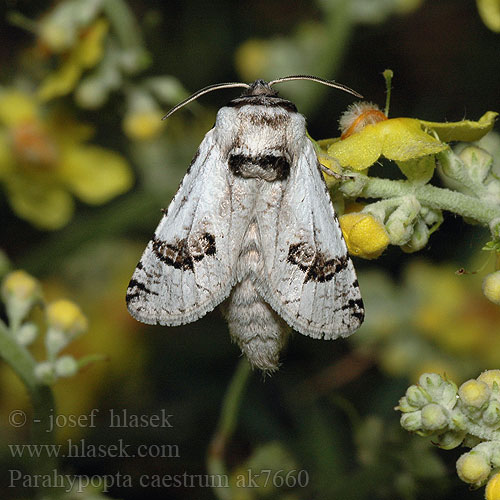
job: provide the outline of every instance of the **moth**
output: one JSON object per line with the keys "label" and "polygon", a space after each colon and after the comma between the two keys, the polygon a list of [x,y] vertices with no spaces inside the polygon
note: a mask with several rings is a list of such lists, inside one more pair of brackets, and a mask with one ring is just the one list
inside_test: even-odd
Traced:
{"label": "moth", "polygon": [[144,323],[173,326],[194,322],[221,304],[232,337],[253,366],[267,372],[277,370],[280,354],[292,330],[317,339],[333,339],[350,335],[362,324],[364,308],[357,280],[313,145],[306,132],[305,120],[293,103],[280,97],[273,88],[275,84],[291,80],[308,79],[358,94],[335,82],[307,76],[291,76],[268,82],[259,79],[253,83],[223,83],[204,88],[176,106],[165,117],[209,91],[225,88],[244,87],[244,92],[219,110],[214,127],[204,137],[174,197],[146,248],[129,284],[126,299],[131,316]]}

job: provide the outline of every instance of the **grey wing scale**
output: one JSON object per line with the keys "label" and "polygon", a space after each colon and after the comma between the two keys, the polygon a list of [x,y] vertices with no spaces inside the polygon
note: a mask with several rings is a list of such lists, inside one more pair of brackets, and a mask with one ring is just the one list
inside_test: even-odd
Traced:
{"label": "grey wing scale", "polygon": [[211,130],[206,136],[167,211],[156,229],[153,239],[149,242],[133,275],[127,291],[127,305],[132,316],[145,323],[172,326],[192,322],[213,309],[228,296],[235,280],[235,264],[238,249],[228,240],[233,222],[231,211],[231,187],[227,165],[221,160],[219,148]]}
{"label": "grey wing scale", "polygon": [[363,305],[354,267],[349,257],[339,224],[311,142],[305,138],[304,145],[280,197],[281,201],[275,210],[262,210],[259,222],[260,236],[265,249],[264,264],[258,286],[260,292],[273,309],[293,328],[303,334],[316,338],[330,339],[350,335],[360,326],[364,317]]}

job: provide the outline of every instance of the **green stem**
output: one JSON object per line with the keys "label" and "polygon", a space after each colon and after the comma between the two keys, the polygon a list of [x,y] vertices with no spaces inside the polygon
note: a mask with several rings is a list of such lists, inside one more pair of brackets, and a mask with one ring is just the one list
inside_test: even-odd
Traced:
{"label": "green stem", "polygon": [[[227,468],[224,461],[224,457],[226,446],[232,435],[236,426],[240,406],[244,391],[251,373],[251,368],[246,358],[242,358],[234,374],[223,400],[222,408],[217,428],[212,438],[207,455],[207,470],[210,475],[228,476]],[[231,500],[233,497],[233,493],[230,488],[217,488],[213,490],[219,500]],[[222,480],[220,484],[225,484]]]}
{"label": "green stem", "polygon": [[464,217],[473,219],[482,225],[488,227],[491,220],[500,216],[500,207],[477,198],[444,188],[436,187],[428,184],[422,185],[418,185],[402,180],[392,180],[373,177],[368,179],[366,184],[359,196],[367,198],[379,198],[386,199],[403,196],[413,195],[424,205],[430,208],[450,211]]}
{"label": "green stem", "polygon": [[136,20],[131,10],[125,1],[121,0],[104,0],[103,5],[103,9],[107,17],[110,21],[121,46],[127,50],[133,51],[138,53],[140,57],[139,65],[135,69],[138,71],[145,68],[150,61],[150,57],[145,48],[141,32]]}
{"label": "green stem", "polygon": [[[32,443],[37,444],[44,444],[51,445],[54,441],[54,431],[51,422],[51,418],[55,413],[55,403],[53,393],[49,386],[41,383],[36,377],[34,373],[36,362],[28,350],[16,342],[13,332],[8,329],[4,322],[0,322],[0,354],[20,378],[29,392],[33,407],[32,426]],[[35,459],[31,465],[33,474],[47,474],[57,467],[57,462],[55,458],[44,455],[42,459]],[[23,412],[18,417],[23,419]],[[16,423],[21,421],[16,417]]]}
{"label": "green stem", "polygon": [[386,83],[386,101],[384,111],[385,117],[389,117],[391,94],[392,87],[391,86],[392,82],[393,72],[392,70],[386,69],[383,73]]}

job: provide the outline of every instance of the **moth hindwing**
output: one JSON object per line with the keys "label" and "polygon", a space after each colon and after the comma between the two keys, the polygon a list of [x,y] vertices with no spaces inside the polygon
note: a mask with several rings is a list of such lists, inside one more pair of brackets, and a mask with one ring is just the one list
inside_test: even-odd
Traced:
{"label": "moth hindwing", "polygon": [[254,366],[266,371],[276,370],[279,363],[279,354],[292,329],[314,338],[334,339],[351,335],[363,321],[364,311],[355,271],[347,250],[313,146],[306,134],[305,120],[293,103],[279,97],[269,84],[258,79],[241,95],[219,110],[214,128],[206,134],[175,196],[160,222],[131,279],[127,294],[128,309],[136,319],[145,323],[173,326],[195,321],[220,304],[228,321],[231,336]]}

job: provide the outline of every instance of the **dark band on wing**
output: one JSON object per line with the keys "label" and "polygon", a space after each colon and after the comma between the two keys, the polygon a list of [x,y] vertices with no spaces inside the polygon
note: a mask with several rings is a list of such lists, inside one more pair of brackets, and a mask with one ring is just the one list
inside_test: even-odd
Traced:
{"label": "dark band on wing", "polygon": [[194,262],[199,262],[206,256],[210,256],[216,254],[216,248],[215,237],[211,234],[205,231],[198,240],[194,240],[189,243],[186,238],[176,240],[172,243],[168,243],[155,237],[153,239],[153,251],[159,260],[172,267],[186,271],[194,271]]}
{"label": "dark band on wing", "polygon": [[[129,283],[127,292],[126,296],[126,300],[127,304],[132,300],[140,296],[142,294],[139,292],[143,292],[148,295],[150,294],[154,295],[158,295],[158,293],[151,290],[143,283],[133,279]],[[140,261],[137,267],[142,270],[142,265]],[[132,291],[133,288],[137,291]],[[138,266],[141,265],[141,267]]]}
{"label": "dark band on wing", "polygon": [[347,255],[341,256],[337,258],[329,259],[323,254],[319,252],[315,252],[310,246],[303,242],[290,245],[287,260],[290,264],[297,265],[301,271],[305,272],[304,284],[309,281],[324,282],[328,282],[339,272],[346,268],[348,264],[348,259]]}
{"label": "dark band on wing", "polygon": [[358,319],[359,322],[362,323],[365,315],[364,306],[362,299],[358,298],[359,299],[350,299],[347,304],[342,307],[342,309],[348,309],[351,313],[351,315]]}
{"label": "dark band on wing", "polygon": [[[254,156],[242,154],[230,154],[228,160],[228,164],[231,171],[235,176],[244,177],[260,177],[269,180],[284,180],[288,178],[290,173],[290,161],[283,155],[277,155],[267,154]],[[262,174],[258,175],[261,168]]]}

